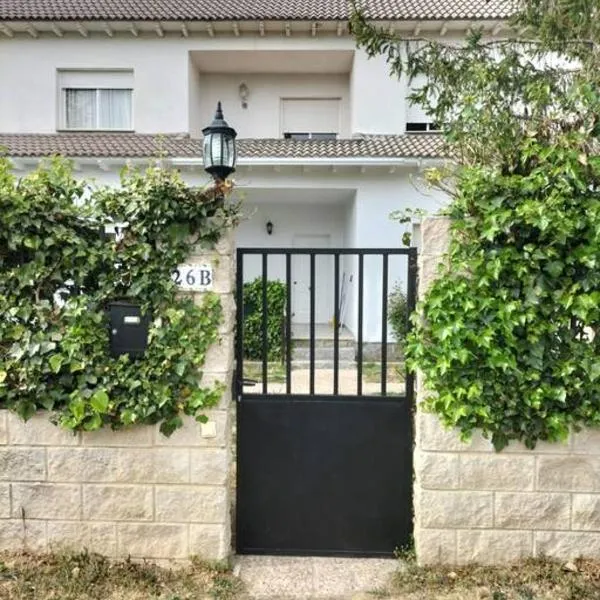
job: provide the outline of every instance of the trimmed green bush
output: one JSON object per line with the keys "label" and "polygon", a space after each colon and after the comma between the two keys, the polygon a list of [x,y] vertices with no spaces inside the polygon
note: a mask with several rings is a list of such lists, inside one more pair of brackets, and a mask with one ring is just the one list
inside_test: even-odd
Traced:
{"label": "trimmed green bush", "polygon": [[[243,292],[244,302],[244,355],[247,360],[262,360],[263,354],[263,306],[262,299],[263,289],[262,278],[258,277],[253,281],[245,283]],[[267,281],[267,357],[269,361],[283,360],[284,356],[286,285],[279,281]]]}
{"label": "trimmed green bush", "polygon": [[402,344],[405,340],[409,328],[407,299],[406,295],[400,286],[396,285],[388,297],[388,321],[398,344]]}

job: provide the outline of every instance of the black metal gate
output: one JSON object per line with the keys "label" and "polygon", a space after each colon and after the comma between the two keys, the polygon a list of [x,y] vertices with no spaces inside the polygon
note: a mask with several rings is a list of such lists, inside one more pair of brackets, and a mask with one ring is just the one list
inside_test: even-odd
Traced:
{"label": "black metal gate", "polygon": [[[405,370],[401,357],[396,364],[390,359],[388,337],[388,297],[392,289],[390,279],[396,277],[405,295],[408,314],[414,309],[416,295],[417,249],[241,248],[237,252],[237,339],[236,344],[237,462],[236,543],[238,553],[257,554],[387,556],[410,541],[412,533],[412,472],[414,383],[412,375]],[[285,309],[281,324],[282,347],[276,363],[270,361],[271,329],[268,312],[268,282],[278,279],[285,285]],[[255,362],[245,357],[244,321],[255,310],[260,324],[260,356]],[[301,269],[306,275],[306,301],[309,317],[305,324],[295,324],[294,305],[304,300],[292,296],[300,283],[294,278]],[[243,284],[254,277],[259,279],[259,303],[249,307]],[[327,301],[332,305],[332,321],[318,324],[316,316]],[[298,369],[294,353],[305,352],[305,367]],[[355,356],[343,366],[339,357],[351,353]],[[392,384],[391,368],[403,370]],[[304,340],[293,340],[298,331],[304,331]],[[372,344],[373,334],[380,335],[381,344]],[[331,364],[321,358],[331,351]],[[327,339],[318,339],[323,330]]]}

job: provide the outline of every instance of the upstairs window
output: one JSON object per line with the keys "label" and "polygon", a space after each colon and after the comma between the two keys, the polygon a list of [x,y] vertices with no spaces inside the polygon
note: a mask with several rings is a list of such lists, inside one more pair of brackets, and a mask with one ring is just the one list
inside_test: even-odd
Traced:
{"label": "upstairs window", "polygon": [[59,128],[70,130],[98,130],[125,131],[133,129],[132,109],[133,71],[59,71],[59,91],[61,112],[59,116]]}
{"label": "upstairs window", "polygon": [[326,99],[310,99],[282,99],[281,116],[281,127],[284,138],[300,140],[313,139],[336,139],[340,130],[340,98]]}
{"label": "upstairs window", "polygon": [[430,116],[426,114],[423,108],[418,104],[412,103],[408,96],[415,91],[419,90],[425,85],[426,81],[423,76],[418,76],[411,81],[411,89],[406,99],[406,132],[410,133],[415,132],[439,132],[440,128],[438,124],[431,122]]}

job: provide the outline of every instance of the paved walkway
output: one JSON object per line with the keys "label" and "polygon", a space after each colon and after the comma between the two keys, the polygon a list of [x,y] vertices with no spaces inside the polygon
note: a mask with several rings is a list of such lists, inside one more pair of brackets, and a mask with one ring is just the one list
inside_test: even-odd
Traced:
{"label": "paved walkway", "polygon": [[240,577],[244,583],[248,598],[259,600],[266,599],[281,600],[320,599],[335,600],[364,598],[370,592],[380,591],[386,587],[392,575],[399,568],[399,563],[396,559],[358,558],[286,557],[260,556],[237,556],[235,562],[234,573]]}

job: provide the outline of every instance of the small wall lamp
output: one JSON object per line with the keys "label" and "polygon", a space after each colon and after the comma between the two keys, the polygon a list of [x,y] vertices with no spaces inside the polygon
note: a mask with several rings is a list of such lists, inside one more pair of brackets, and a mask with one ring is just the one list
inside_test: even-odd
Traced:
{"label": "small wall lamp", "polygon": [[249,89],[246,83],[242,82],[239,87],[239,94],[241,101],[242,108],[246,109],[248,106]]}
{"label": "small wall lamp", "polygon": [[268,235],[271,235],[273,231],[273,223],[270,221],[269,220],[266,224],[266,230]]}

